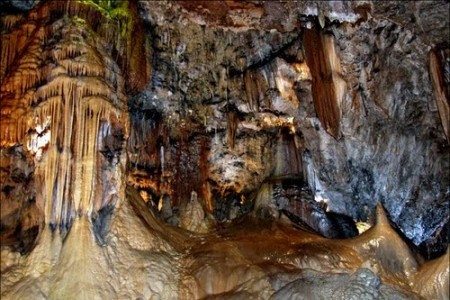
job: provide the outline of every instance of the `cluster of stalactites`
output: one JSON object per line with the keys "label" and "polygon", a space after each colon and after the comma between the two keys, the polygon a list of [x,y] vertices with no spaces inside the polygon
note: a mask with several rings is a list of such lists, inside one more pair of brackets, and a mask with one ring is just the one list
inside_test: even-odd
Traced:
{"label": "cluster of stalactites", "polygon": [[[99,146],[103,131],[109,131],[111,124],[123,124],[126,132],[127,127],[125,85],[121,68],[111,56],[110,42],[125,56],[124,41],[116,42],[122,38],[116,26],[110,26],[108,34],[95,34],[92,27],[99,27],[103,15],[86,5],[74,2],[49,1],[35,9],[25,18],[3,18],[4,28],[12,31],[2,35],[1,94],[1,146],[6,147],[22,143],[34,158],[36,163],[35,180],[38,191],[37,201],[44,213],[46,223],[63,228],[68,226],[75,213],[91,213],[103,206],[94,201],[103,201],[96,194],[97,171],[100,158]],[[78,16],[70,19],[66,16]],[[59,13],[62,18],[55,18]]]}
{"label": "cluster of stalactites", "polygon": [[[69,0],[65,1],[43,1],[24,16],[15,16],[9,15],[1,17],[2,33],[0,76],[2,80],[9,75],[10,71],[17,65],[17,60],[21,59],[24,49],[28,49],[31,44],[39,40],[44,44],[48,44],[48,40],[52,39],[59,28],[54,24],[68,18],[73,21],[80,20],[93,32],[94,32],[107,49],[108,53],[119,65],[127,80],[127,86],[130,91],[142,89],[148,80],[150,71],[147,59],[149,50],[147,46],[144,33],[142,29],[142,22],[139,17],[135,3],[127,0],[127,6],[110,12],[104,10],[89,0]],[[77,48],[76,42],[71,47]]]}
{"label": "cluster of stalactites", "polygon": [[[123,35],[117,23],[107,17],[94,6],[73,1],[48,1],[37,7],[26,16],[3,16],[2,21],[3,29],[2,33],[0,75],[2,81],[1,92],[1,120],[2,130],[0,134],[0,144],[4,147],[22,143],[32,117],[32,111],[31,107],[46,99],[57,95],[62,87],[66,88],[74,84],[68,79],[57,78],[63,74],[74,78],[82,76],[101,78],[103,82],[99,80],[95,83],[83,84],[79,81],[82,96],[100,96],[109,99],[113,97],[114,91],[108,95],[102,95],[110,89],[105,88],[105,82],[121,94],[123,91],[119,68],[111,57],[113,51],[123,64],[127,65],[127,44],[131,44]],[[86,38],[91,30],[97,30],[97,39],[89,42],[93,45],[86,45]],[[113,103],[120,106],[118,99],[114,99]],[[39,86],[39,93],[34,93]],[[99,53],[97,49],[104,49]],[[50,84],[45,84],[52,81],[56,81]],[[121,69],[127,71],[126,67]]]}
{"label": "cluster of stalactites", "polygon": [[25,16],[14,17],[12,16],[6,16],[2,17],[3,32],[2,41],[1,74],[2,80],[16,65],[17,60],[21,58],[24,49],[28,49],[30,45],[38,40],[45,44],[47,43],[47,40],[52,38],[54,34],[54,27],[52,23],[56,20],[60,19],[64,16],[73,17],[77,17],[84,20],[93,20],[100,21],[102,16],[101,12],[93,9],[90,6],[81,4],[76,1],[47,1],[39,5]]}

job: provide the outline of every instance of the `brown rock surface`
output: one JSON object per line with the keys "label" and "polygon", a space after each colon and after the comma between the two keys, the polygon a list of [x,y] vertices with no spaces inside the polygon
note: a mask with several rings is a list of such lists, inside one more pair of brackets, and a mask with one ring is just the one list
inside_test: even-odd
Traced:
{"label": "brown rock surface", "polygon": [[[444,258],[424,263],[423,255],[430,259],[444,253],[448,245],[449,216],[448,97],[449,66],[448,55],[449,4],[444,1],[425,2],[165,1],[102,1],[98,0],[22,2],[2,1],[0,134],[1,182],[1,297],[7,299],[59,299],[64,298],[103,299],[175,299],[244,298],[273,299],[322,297],[329,299],[385,299],[448,298],[448,264]],[[355,220],[375,226],[356,238]],[[422,275],[428,284],[419,283]]]}

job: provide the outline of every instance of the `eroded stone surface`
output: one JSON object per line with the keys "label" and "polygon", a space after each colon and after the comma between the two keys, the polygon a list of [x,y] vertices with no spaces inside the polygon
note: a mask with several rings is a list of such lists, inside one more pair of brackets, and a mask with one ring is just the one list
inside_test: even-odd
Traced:
{"label": "eroded stone surface", "polygon": [[[390,226],[389,219],[431,258],[443,253],[448,243],[448,150],[444,113],[448,99],[442,84],[448,81],[447,58],[448,2],[403,3],[230,1],[129,2],[79,1],[45,1],[24,15],[3,15],[1,71],[1,174],[2,299],[117,298],[208,299],[312,297],[374,299],[448,298],[448,255],[425,263]],[[356,238],[354,220],[377,224]],[[322,236],[350,238],[346,240],[329,240]],[[370,219],[377,205],[377,220]],[[31,1],[17,9],[30,9]],[[387,208],[389,218],[385,214],[380,202]],[[432,53],[439,53],[439,64]],[[144,23],[137,17],[137,7]]]}
{"label": "eroded stone surface", "polygon": [[[273,176],[277,159],[278,140],[283,130],[290,130],[296,141],[291,150],[301,157],[306,179],[316,199],[327,204],[329,211],[346,215],[356,220],[366,221],[372,213],[377,202],[382,202],[393,220],[408,238],[431,253],[443,253],[446,244],[436,245],[442,238],[437,232],[446,231],[448,220],[448,144],[445,140],[429,73],[429,50],[446,42],[435,32],[428,34],[432,26],[446,31],[442,24],[448,24],[448,4],[437,2],[432,5],[424,2],[408,5],[401,3],[287,3],[253,2],[245,4],[196,2],[162,4],[139,1],[142,16],[152,27],[151,36],[155,58],[155,70],[151,86],[134,100],[142,110],[156,110],[164,116],[162,123],[190,130],[183,134],[188,140],[199,135],[205,138],[208,160],[178,145],[178,153],[190,153],[188,175],[195,178],[198,168],[207,185],[196,184],[191,187],[210,211],[234,206],[220,203],[224,196],[231,203],[239,203],[242,197],[251,199],[261,183]],[[316,90],[322,92],[333,87],[334,93],[323,105],[314,102],[314,71],[307,63],[308,50],[313,57],[320,52],[324,68],[330,69],[329,76],[318,77]],[[307,50],[304,38],[313,31],[324,37],[328,46],[318,47],[326,50],[315,53],[313,42]],[[190,191],[179,193],[174,185],[173,205],[189,200]],[[180,133],[168,130],[169,140],[178,143]],[[437,19],[424,18],[427,10]],[[165,141],[164,149],[174,148]],[[166,160],[174,158],[173,149]],[[173,166],[172,172],[177,174],[178,167]],[[398,7],[404,14],[394,13]]]}

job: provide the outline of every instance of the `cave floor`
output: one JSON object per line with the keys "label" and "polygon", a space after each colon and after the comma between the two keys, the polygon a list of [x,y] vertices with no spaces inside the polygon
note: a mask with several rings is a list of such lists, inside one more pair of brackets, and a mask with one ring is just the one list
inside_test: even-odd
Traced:
{"label": "cave floor", "polygon": [[198,234],[169,225],[156,218],[135,190],[128,188],[126,200],[119,206],[111,222],[107,242],[100,246],[95,238],[89,218],[81,217],[74,222],[68,235],[64,238],[47,228],[42,231],[33,250],[25,256],[2,249],[1,299],[222,299],[445,299],[448,274],[448,254],[435,261],[424,263],[395,232],[390,226],[381,207],[378,208],[377,224],[359,236],[344,240],[327,239],[295,227],[288,219],[264,220],[250,215],[225,225],[217,226],[206,234]]}

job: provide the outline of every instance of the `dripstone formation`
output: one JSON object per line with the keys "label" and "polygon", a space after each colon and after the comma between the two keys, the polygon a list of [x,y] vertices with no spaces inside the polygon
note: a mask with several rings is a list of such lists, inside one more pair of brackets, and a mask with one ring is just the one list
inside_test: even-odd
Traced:
{"label": "dripstone formation", "polygon": [[1,297],[7,299],[235,299],[247,298],[264,299],[448,299],[449,181],[449,85],[450,77],[449,4],[444,1],[395,2],[201,1],[81,0],[65,1],[47,0],[21,1],[9,0],[1,3],[0,129],[1,227]]}

